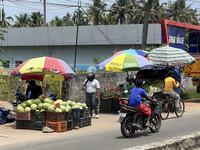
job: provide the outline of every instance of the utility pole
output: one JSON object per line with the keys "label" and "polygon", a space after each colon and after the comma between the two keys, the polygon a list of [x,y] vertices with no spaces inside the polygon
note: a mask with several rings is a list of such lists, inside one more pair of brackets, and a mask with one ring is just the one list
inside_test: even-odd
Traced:
{"label": "utility pole", "polygon": [[46,0],[43,0],[44,8],[44,27],[46,27]]}
{"label": "utility pole", "polygon": [[0,0],[0,6],[1,4],[0,11],[0,21],[2,21],[2,12],[3,14],[2,10],[3,0]]}
{"label": "utility pole", "polygon": [[[79,10],[80,12],[79,0],[78,1],[78,14],[77,25],[76,38],[75,52],[74,65],[74,69],[76,69],[76,60],[77,50],[78,36],[79,22]],[[81,3],[80,4],[81,6]]]}

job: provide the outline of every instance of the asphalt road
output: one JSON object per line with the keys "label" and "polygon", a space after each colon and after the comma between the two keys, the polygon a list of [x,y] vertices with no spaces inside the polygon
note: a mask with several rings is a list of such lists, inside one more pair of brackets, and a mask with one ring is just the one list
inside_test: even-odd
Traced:
{"label": "asphalt road", "polygon": [[57,133],[61,135],[59,136],[46,139],[34,140],[31,142],[21,142],[16,144],[2,145],[0,148],[2,150],[80,150],[119,150],[127,148],[155,142],[177,136],[182,136],[180,135],[188,134],[199,131],[199,127],[200,121],[198,112],[193,114],[185,115],[185,116],[178,118],[173,115],[175,117],[170,117],[169,119],[162,121],[160,132],[156,133],[152,133],[149,131],[144,131],[136,132],[133,138],[128,139],[123,137],[120,130],[120,124],[111,128],[106,128],[90,132],[75,132],[72,134],[67,134]]}

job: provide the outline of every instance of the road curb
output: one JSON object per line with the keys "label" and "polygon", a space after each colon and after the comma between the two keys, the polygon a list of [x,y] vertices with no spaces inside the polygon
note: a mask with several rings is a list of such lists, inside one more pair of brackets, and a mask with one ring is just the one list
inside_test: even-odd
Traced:
{"label": "road curb", "polygon": [[186,135],[180,136],[158,142],[150,143],[152,144],[147,144],[139,146],[128,148],[122,150],[191,150],[191,148],[194,148],[200,146],[200,132],[197,132]]}

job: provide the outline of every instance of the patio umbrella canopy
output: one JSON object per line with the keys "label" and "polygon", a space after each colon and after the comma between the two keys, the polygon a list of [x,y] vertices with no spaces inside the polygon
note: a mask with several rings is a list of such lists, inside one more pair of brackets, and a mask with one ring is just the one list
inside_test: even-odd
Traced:
{"label": "patio umbrella canopy", "polygon": [[124,50],[116,52],[113,56],[115,56],[127,53],[133,54],[137,54],[143,56],[147,55],[149,52],[142,50],[132,49],[128,49],[130,50]]}
{"label": "patio umbrella canopy", "polygon": [[62,81],[65,79],[72,79],[77,77],[77,76],[67,63],[66,63],[62,60],[50,57],[49,57],[43,56],[45,57],[40,57],[31,59],[26,61],[20,65],[15,69],[11,72],[11,76],[17,76],[22,78],[22,80],[36,79],[37,80],[43,81],[44,79],[47,80]]}
{"label": "patio umbrella canopy", "polygon": [[195,58],[193,57],[185,51],[181,49],[176,48],[168,46],[164,46],[166,47],[162,47],[154,49],[149,53],[147,57],[155,66],[162,67],[179,66],[189,64],[195,61]]}
{"label": "patio umbrella canopy", "polygon": [[124,54],[113,56],[100,63],[97,67],[97,69],[105,69],[106,71],[119,72],[136,71],[142,69],[151,69],[153,66],[153,64],[146,58],[142,56],[136,54],[124,53]]}

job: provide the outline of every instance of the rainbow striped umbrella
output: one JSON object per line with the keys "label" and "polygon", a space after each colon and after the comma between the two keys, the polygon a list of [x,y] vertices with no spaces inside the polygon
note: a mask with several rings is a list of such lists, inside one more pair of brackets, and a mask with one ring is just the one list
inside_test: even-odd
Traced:
{"label": "rainbow striped umbrella", "polygon": [[97,69],[105,69],[106,71],[119,72],[136,71],[142,69],[151,69],[153,66],[153,64],[146,58],[142,56],[135,54],[126,53],[124,54],[113,56],[107,59],[99,64],[98,63]]}
{"label": "rainbow striped umbrella", "polygon": [[147,55],[149,53],[147,51],[134,49],[130,49],[128,50],[124,50],[116,52],[113,56],[115,56],[127,53],[132,54],[137,54],[143,56]]}
{"label": "rainbow striped umbrella", "polygon": [[72,79],[77,77],[77,76],[74,72],[69,66],[69,65],[62,60],[50,57],[43,56],[45,57],[41,57],[30,59],[26,61],[20,65],[15,69],[11,72],[11,76],[18,76],[22,78],[22,80],[36,79],[37,80],[43,81],[44,79],[47,80],[62,81],[65,79]]}

